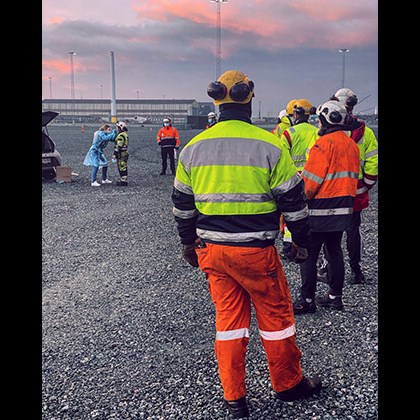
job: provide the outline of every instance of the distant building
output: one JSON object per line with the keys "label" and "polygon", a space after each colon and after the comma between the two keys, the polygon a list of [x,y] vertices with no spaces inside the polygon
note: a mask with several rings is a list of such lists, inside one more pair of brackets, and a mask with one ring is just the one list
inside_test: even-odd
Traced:
{"label": "distant building", "polygon": [[[194,99],[116,99],[116,106],[117,119],[140,123],[160,123],[165,116],[171,116],[174,125],[185,126],[188,124],[188,117],[208,115],[207,113],[214,110],[214,106],[212,102],[198,102]],[[60,113],[54,122],[79,122],[83,123],[92,122],[109,122],[111,119],[111,101],[107,99],[42,99],[42,111],[55,111]]]}

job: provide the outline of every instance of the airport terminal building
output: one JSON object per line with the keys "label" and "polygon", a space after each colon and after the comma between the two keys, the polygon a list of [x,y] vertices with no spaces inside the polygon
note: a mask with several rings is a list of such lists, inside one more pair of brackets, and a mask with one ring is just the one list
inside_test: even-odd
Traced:
{"label": "airport terminal building", "polygon": [[[140,123],[143,121],[153,124],[160,124],[162,120],[165,116],[170,116],[175,126],[184,126],[191,125],[191,122],[199,119],[203,119],[210,111],[214,111],[214,106],[212,102],[198,102],[194,99],[116,99],[116,116],[118,120],[125,120],[129,122],[136,122]],[[107,99],[42,99],[42,111],[54,111],[60,113],[55,122],[68,123],[94,123],[107,122],[111,121],[111,101]]]}

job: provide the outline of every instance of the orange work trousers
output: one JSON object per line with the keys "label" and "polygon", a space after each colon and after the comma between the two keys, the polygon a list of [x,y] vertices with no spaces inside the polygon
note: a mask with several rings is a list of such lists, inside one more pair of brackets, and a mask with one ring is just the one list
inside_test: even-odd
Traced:
{"label": "orange work trousers", "polygon": [[293,309],[290,291],[277,250],[274,245],[263,248],[251,247],[238,247],[207,243],[205,248],[196,248],[200,268],[206,275],[212,300],[215,306],[216,316],[216,329],[215,350],[220,378],[226,400],[236,400],[246,395],[245,379],[246,375],[246,350],[249,339],[249,331],[251,320],[251,300],[254,307],[261,341],[265,350],[273,390],[279,392],[290,389],[302,380],[301,353],[295,341],[295,327]]}

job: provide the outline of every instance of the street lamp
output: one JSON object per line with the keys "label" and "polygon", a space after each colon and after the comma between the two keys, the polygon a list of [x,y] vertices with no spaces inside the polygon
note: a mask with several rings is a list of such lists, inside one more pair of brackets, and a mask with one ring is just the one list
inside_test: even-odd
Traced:
{"label": "street lamp", "polygon": [[137,99],[139,99],[139,90],[137,90]]}
{"label": "street lamp", "polygon": [[338,50],[338,51],[343,54],[342,74],[342,78],[341,87],[345,87],[345,54],[349,52],[351,50],[344,48],[342,48]]}
{"label": "street lamp", "polygon": [[74,73],[73,60],[73,56],[77,54],[73,51],[70,51],[69,54],[70,58],[71,74],[71,99],[73,100],[75,99],[74,82]]}
{"label": "street lamp", "polygon": [[217,4],[217,19],[216,40],[216,81],[219,76],[220,76],[221,72],[221,9],[220,4],[222,3],[226,3],[229,1],[227,0],[210,0],[210,2],[218,3]]}
{"label": "street lamp", "polygon": [[100,84],[101,95],[101,99],[103,99],[103,86],[104,85]]}
{"label": "street lamp", "polygon": [[50,99],[52,99],[52,77],[50,76],[48,77],[49,81],[49,85],[50,95]]}

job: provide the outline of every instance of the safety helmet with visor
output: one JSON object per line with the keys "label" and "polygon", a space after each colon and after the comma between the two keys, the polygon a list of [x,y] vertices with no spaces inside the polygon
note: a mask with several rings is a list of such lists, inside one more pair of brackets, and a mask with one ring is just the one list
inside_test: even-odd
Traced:
{"label": "safety helmet with visor", "polygon": [[324,120],[331,125],[341,125],[346,126],[351,124],[353,120],[352,116],[348,114],[345,105],[340,102],[336,100],[330,100],[318,106],[316,113],[319,117],[322,125],[326,124],[322,124]]}
{"label": "safety helmet with visor", "polygon": [[124,132],[128,131],[128,129],[127,124],[123,121],[118,121],[116,124],[116,126],[122,131],[126,131]]}

